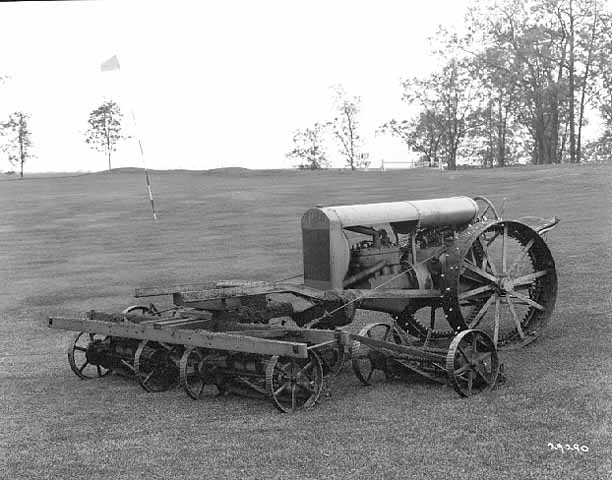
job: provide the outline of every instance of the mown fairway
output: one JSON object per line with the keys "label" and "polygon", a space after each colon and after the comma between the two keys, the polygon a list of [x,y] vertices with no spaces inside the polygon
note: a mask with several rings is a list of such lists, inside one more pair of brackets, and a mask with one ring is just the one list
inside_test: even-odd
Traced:
{"label": "mown fairway", "polygon": [[[612,478],[612,338],[610,288],[612,281],[610,181],[612,170],[609,166],[533,167],[455,172],[422,171],[374,172],[261,172],[222,174],[175,172],[151,174],[160,221],[153,222],[142,173],[117,172],[76,177],[0,182],[0,413],[0,479],[22,479],[337,478],[437,478],[441,479]],[[83,382],[71,372],[64,352],[73,333],[47,329],[45,316],[92,309],[118,311],[133,303],[133,287],[235,278],[274,280],[301,273],[300,214],[315,204],[343,204],[444,197],[456,195],[486,195],[499,206],[506,197],[505,218],[558,215],[563,221],[549,236],[549,244],[557,264],[559,287],[556,310],[542,338],[525,349],[502,354],[508,380],[501,388],[481,396],[463,400],[450,388],[422,382],[391,382],[368,388],[362,386],[347,367],[333,387],[332,394],[313,409],[291,416],[278,413],[269,401],[231,396],[194,402],[181,390],[149,395],[136,384],[118,376]],[[552,451],[547,443],[588,446],[587,453]],[[375,315],[360,313],[355,320],[359,325],[374,319]]]}

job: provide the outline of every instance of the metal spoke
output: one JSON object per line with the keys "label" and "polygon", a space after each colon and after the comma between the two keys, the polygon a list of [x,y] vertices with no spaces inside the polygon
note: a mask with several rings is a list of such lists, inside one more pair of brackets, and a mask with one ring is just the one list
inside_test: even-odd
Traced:
{"label": "metal spoke", "polygon": [[274,393],[274,395],[277,396],[285,390],[286,390],[287,386],[288,386],[288,382],[284,382]]}
{"label": "metal spoke", "polygon": [[500,325],[500,317],[501,303],[499,295],[495,293],[495,307],[494,328],[493,343],[497,346],[498,341],[499,337]]}
{"label": "metal spoke", "polygon": [[371,362],[371,368],[369,373],[366,379],[366,383],[370,383],[369,382],[372,376],[375,369],[374,368],[373,364]]}
{"label": "metal spoke", "polygon": [[469,270],[494,283],[497,283],[497,278],[493,275],[476,266],[471,264],[467,262],[464,262],[465,267]]}
{"label": "metal spoke", "polygon": [[[494,237],[489,241],[488,241],[486,246],[483,246],[483,250],[482,269],[486,271],[486,265],[489,265],[492,274],[495,276],[497,275],[496,267],[494,265],[490,260],[488,255],[487,250],[491,243],[494,241],[498,234]],[[494,280],[492,281],[496,282],[497,280],[493,276]]]}
{"label": "metal spoke", "polygon": [[467,355],[463,350],[462,348],[458,346],[457,348],[458,350],[463,356],[468,363],[470,363],[470,359]]}
{"label": "metal spoke", "polygon": [[87,360],[79,369],[79,372],[82,373],[84,369],[89,363]]}
{"label": "metal spoke", "polygon": [[390,335],[392,329],[389,326],[387,329],[386,327],[385,333],[382,339],[384,341],[388,341],[388,339]]}
{"label": "metal spoke", "polygon": [[96,365],[97,372],[99,377],[103,376],[102,375],[102,373],[100,365]]}
{"label": "metal spoke", "polygon": [[509,292],[511,295],[531,306],[532,306],[537,309],[543,311],[545,311],[545,307],[534,301],[530,298],[524,295],[520,294],[515,291]]}
{"label": "metal spoke", "polygon": [[292,410],[295,410],[296,406],[296,391],[295,384],[292,384],[291,387],[291,400]]}
{"label": "metal spoke", "polygon": [[150,380],[153,375],[155,371],[153,370],[144,378],[142,383],[145,384]]}
{"label": "metal spoke", "polygon": [[489,291],[493,289],[493,286],[489,284],[482,286],[459,294],[458,296],[459,300],[463,300],[470,297]]}
{"label": "metal spoke", "polygon": [[527,285],[531,283],[535,280],[547,274],[549,270],[542,270],[537,272],[536,272],[516,278],[513,283],[514,283],[515,288],[517,286]]}
{"label": "metal spoke", "polygon": [[312,368],[314,365],[311,359],[298,373],[297,372],[296,378],[303,374],[308,370],[312,369]]}
{"label": "metal spoke", "polygon": [[499,235],[499,232],[497,231],[495,231],[493,235],[490,239],[487,240],[486,247],[488,247],[496,240]]}
{"label": "metal spoke", "polygon": [[87,348],[86,347],[76,346],[75,344],[74,349],[75,350],[86,352],[87,350]]}
{"label": "metal spoke", "polygon": [[508,224],[506,223],[505,222],[504,227],[502,241],[502,273],[506,274],[507,270],[507,254],[508,232]]}
{"label": "metal spoke", "polygon": [[472,394],[473,378],[473,370],[470,369],[469,371],[468,378],[468,390],[470,396]]}
{"label": "metal spoke", "polygon": [[511,299],[509,294],[506,294],[506,299],[517,330],[521,339],[525,339],[525,335],[522,329],[521,323],[516,312],[513,302]]}
{"label": "metal spoke", "polygon": [[474,371],[475,371],[477,375],[481,377],[486,383],[490,385],[491,383],[487,377],[483,374],[477,366],[475,366],[473,370]]}
{"label": "metal spoke", "polygon": [[513,263],[508,270],[508,274],[510,275],[518,265],[522,262],[533,245],[535,241],[535,238],[532,238],[522,249],[519,255]]}
{"label": "metal spoke", "polygon": [[460,376],[464,373],[469,369],[471,368],[471,366],[470,364],[466,364],[459,368],[460,369],[455,370],[455,374],[456,376]]}
{"label": "metal spoke", "polygon": [[480,320],[487,312],[489,308],[495,299],[496,295],[491,295],[474,318],[470,324],[469,326],[470,328],[474,328]]}

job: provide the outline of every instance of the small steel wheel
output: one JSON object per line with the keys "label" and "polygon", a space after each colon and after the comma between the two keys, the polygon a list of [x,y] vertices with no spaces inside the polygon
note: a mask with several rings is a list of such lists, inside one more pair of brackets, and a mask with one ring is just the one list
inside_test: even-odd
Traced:
{"label": "small steel wheel", "polygon": [[291,413],[301,409],[313,407],[320,396],[323,385],[323,368],[318,355],[311,350],[305,359],[290,357],[284,357],[274,356],[269,359],[266,366],[266,389],[276,407],[282,412]]}
{"label": "small steel wheel", "polygon": [[159,316],[159,314],[153,305],[150,307],[143,305],[133,305],[126,308],[121,312],[124,317],[124,321],[129,322],[128,314],[135,314],[144,316],[146,315],[155,316]]}
{"label": "small steel wheel", "polygon": [[79,377],[83,379],[89,379],[106,376],[111,370],[99,364],[93,357],[90,346],[101,343],[106,337],[101,335],[92,333],[80,332],[73,339],[67,353],[70,366],[73,372]]}
{"label": "small steel wheel", "polygon": [[180,361],[180,383],[190,397],[197,400],[201,398],[206,384],[205,374],[204,370],[205,356],[199,348],[195,347],[188,347],[183,354]]}
{"label": "small steel wheel", "polygon": [[343,345],[327,348],[318,350],[317,353],[319,356],[322,363],[324,375],[329,375],[334,376],[338,374],[344,365],[346,358],[346,353]]}
{"label": "small steel wheel", "polygon": [[165,391],[177,385],[179,378],[178,359],[183,353],[178,351],[181,347],[143,340],[141,341],[135,354],[134,363],[134,371],[136,378],[141,386],[148,392],[158,392]]}
{"label": "small steel wheel", "polygon": [[446,367],[450,383],[461,396],[469,396],[491,390],[495,384],[499,373],[500,366],[496,348],[491,338],[481,330],[463,330],[452,341],[447,354]]}
{"label": "small steel wheel", "polygon": [[[365,385],[370,385],[375,382],[389,377],[389,369],[388,356],[383,351],[373,348],[355,339],[351,347],[352,365],[353,370],[358,379]],[[401,344],[401,335],[396,326],[385,323],[373,323],[365,326],[359,333],[360,336],[372,338],[376,340]]]}

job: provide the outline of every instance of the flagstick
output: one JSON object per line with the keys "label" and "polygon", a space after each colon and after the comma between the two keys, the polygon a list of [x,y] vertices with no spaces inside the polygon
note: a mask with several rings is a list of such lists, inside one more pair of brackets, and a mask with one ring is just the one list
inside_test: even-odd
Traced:
{"label": "flagstick", "polygon": [[[144,170],[148,192],[152,210],[154,220],[157,220],[157,215],[155,209],[152,191],[149,179],[148,170],[146,164],[143,150],[140,138],[136,136],[138,143],[142,161],[143,163]],[[130,111],[131,113],[135,130],[136,130],[136,121],[134,111],[131,109]]]}
{"label": "flagstick", "polygon": [[[158,220],[157,219],[151,187],[142,146],[139,136],[137,134],[137,129],[135,115],[133,109],[130,109],[133,121],[135,136],[138,142],[139,147],[143,164],[147,187],[153,215],[154,220]],[[120,65],[118,60],[117,55],[113,55],[112,57],[101,64],[101,71],[103,72],[116,70],[120,71]]]}

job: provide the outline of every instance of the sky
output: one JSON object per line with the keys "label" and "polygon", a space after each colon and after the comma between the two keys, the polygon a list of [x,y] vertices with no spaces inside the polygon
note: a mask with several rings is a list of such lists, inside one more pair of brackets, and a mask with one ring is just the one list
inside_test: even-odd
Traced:
{"label": "sky", "polygon": [[[30,113],[34,158],[28,160],[24,171],[97,171],[107,169],[107,158],[83,142],[89,113],[107,99],[116,100],[125,115],[123,126],[133,139],[121,142],[112,159],[113,167],[135,166],[156,169],[204,169],[235,166],[250,168],[289,168],[297,162],[285,156],[291,150],[293,132],[333,118],[333,86],[341,84],[349,95],[361,96],[360,123],[372,166],[378,166],[383,158],[388,162],[409,160],[407,148],[396,139],[374,134],[378,126],[392,118],[405,116],[410,106],[401,100],[401,79],[425,74],[435,68],[428,41],[440,25],[460,25],[468,0],[388,1],[311,0],[307,2],[262,0],[196,1],[106,1],[0,2],[0,75],[10,76],[0,86],[0,120],[17,110]],[[100,64],[117,54],[121,70],[101,73]],[[334,167],[344,164],[331,143],[328,149]],[[0,171],[14,169],[0,152]],[[140,140],[144,151],[143,158],[134,139]]]}

